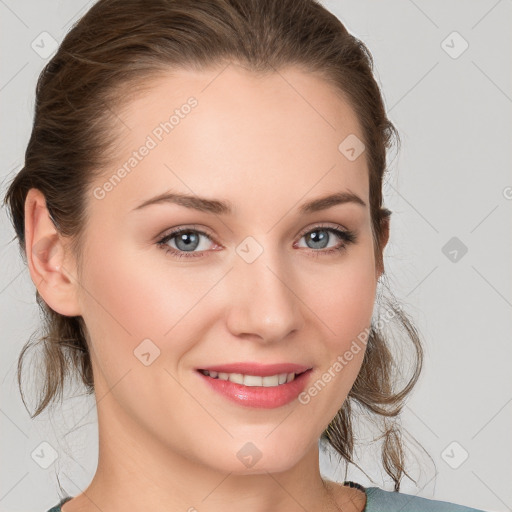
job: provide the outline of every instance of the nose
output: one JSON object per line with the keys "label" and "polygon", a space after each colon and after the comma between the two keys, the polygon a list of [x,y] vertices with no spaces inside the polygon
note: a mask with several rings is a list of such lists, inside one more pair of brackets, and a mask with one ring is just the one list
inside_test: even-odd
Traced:
{"label": "nose", "polygon": [[266,250],[253,263],[248,263],[241,258],[236,261],[233,269],[227,277],[229,303],[227,321],[227,327],[234,336],[253,339],[266,344],[278,342],[301,330],[304,324],[303,310],[304,305],[294,290],[297,285],[292,268],[286,266],[284,260]]}

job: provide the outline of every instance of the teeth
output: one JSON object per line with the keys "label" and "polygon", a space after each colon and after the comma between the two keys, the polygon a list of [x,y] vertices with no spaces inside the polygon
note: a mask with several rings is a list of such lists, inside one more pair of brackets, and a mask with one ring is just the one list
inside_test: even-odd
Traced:
{"label": "teeth", "polygon": [[234,373],[230,374],[222,374],[227,376],[228,377],[222,380],[228,380],[234,383],[240,384],[244,384],[244,375],[243,375],[239,373]]}
{"label": "teeth", "polygon": [[211,377],[223,380],[228,380],[234,383],[240,384],[251,387],[254,386],[273,387],[291,382],[295,378],[296,374],[294,373],[284,373],[271,376],[267,376],[263,377],[259,376],[246,375],[238,373],[228,373],[204,370],[201,370],[202,373]]}

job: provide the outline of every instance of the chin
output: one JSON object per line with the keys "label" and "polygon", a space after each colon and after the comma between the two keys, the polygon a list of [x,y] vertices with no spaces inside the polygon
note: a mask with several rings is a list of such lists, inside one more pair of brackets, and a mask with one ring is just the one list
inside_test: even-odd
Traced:
{"label": "chin", "polygon": [[227,472],[240,475],[275,473],[283,472],[288,470],[299,462],[306,452],[306,446],[300,447],[290,444],[286,444],[285,440],[276,435],[272,440],[263,438],[259,440],[250,441],[242,440],[235,440],[223,449],[221,454],[216,455],[212,454],[216,469],[223,472]]}

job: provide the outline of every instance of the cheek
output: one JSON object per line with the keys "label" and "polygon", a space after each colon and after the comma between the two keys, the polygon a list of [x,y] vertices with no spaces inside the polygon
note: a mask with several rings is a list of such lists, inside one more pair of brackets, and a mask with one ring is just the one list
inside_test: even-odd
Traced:
{"label": "cheek", "polygon": [[323,345],[318,351],[322,356],[318,359],[321,365],[314,378],[298,400],[312,411],[307,416],[322,418],[324,423],[320,425],[320,431],[324,429],[342,406],[359,373],[364,356],[375,300],[376,282],[373,253],[371,247],[358,251],[334,268],[329,269],[329,279],[317,280],[315,293],[309,295],[313,300],[311,308],[321,321],[315,323],[323,328]]}
{"label": "cheek", "polygon": [[83,306],[85,323],[96,346],[103,352],[101,361],[114,357],[119,364],[124,357],[126,365],[132,362],[133,352],[143,340],[148,338],[154,342],[163,354],[172,345],[172,360],[177,360],[197,336],[200,327],[197,323],[197,310],[204,314],[200,303],[202,298],[215,283],[217,276],[208,275],[207,279],[192,268],[172,266],[166,258],[164,252],[154,248],[147,249],[150,253],[112,242],[108,236],[109,246],[98,237],[88,245],[88,260],[102,264],[89,264],[83,276]]}
{"label": "cheek", "polygon": [[[124,333],[124,337],[130,336],[136,338],[153,334],[160,333],[165,327],[159,324],[164,321],[159,312],[164,310],[171,311],[171,304],[163,304],[163,294],[170,296],[169,290],[155,279],[154,275],[149,268],[132,258],[129,253],[112,248],[109,252],[109,256],[99,265],[90,265],[85,276],[85,285],[90,293],[90,297],[86,297],[88,313],[92,322],[97,325],[96,319],[100,319],[107,329]],[[99,255],[92,260],[102,261]],[[90,253],[94,254],[93,247]]]}
{"label": "cheek", "polygon": [[345,258],[341,258],[339,265],[334,265],[328,269],[328,275],[317,280],[315,292],[309,295],[313,301],[314,306],[312,309],[318,314],[326,330],[326,340],[329,340],[329,349],[332,358],[332,351],[344,351],[346,346],[361,333],[369,327],[373,312],[377,282],[374,257],[372,247],[368,245],[361,245]]}

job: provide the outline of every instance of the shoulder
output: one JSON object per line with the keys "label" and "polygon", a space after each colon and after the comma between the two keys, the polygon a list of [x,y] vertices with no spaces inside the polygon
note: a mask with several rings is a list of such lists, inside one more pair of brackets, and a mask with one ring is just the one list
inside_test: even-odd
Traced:
{"label": "shoulder", "polygon": [[485,512],[477,509],[444,501],[435,500],[398,492],[386,491],[377,487],[366,487],[367,503],[364,512],[394,512],[407,510],[407,512]]}
{"label": "shoulder", "polygon": [[50,509],[45,512],[61,512],[61,506],[66,502],[72,499],[72,496],[68,496],[63,498],[57,504]]}

